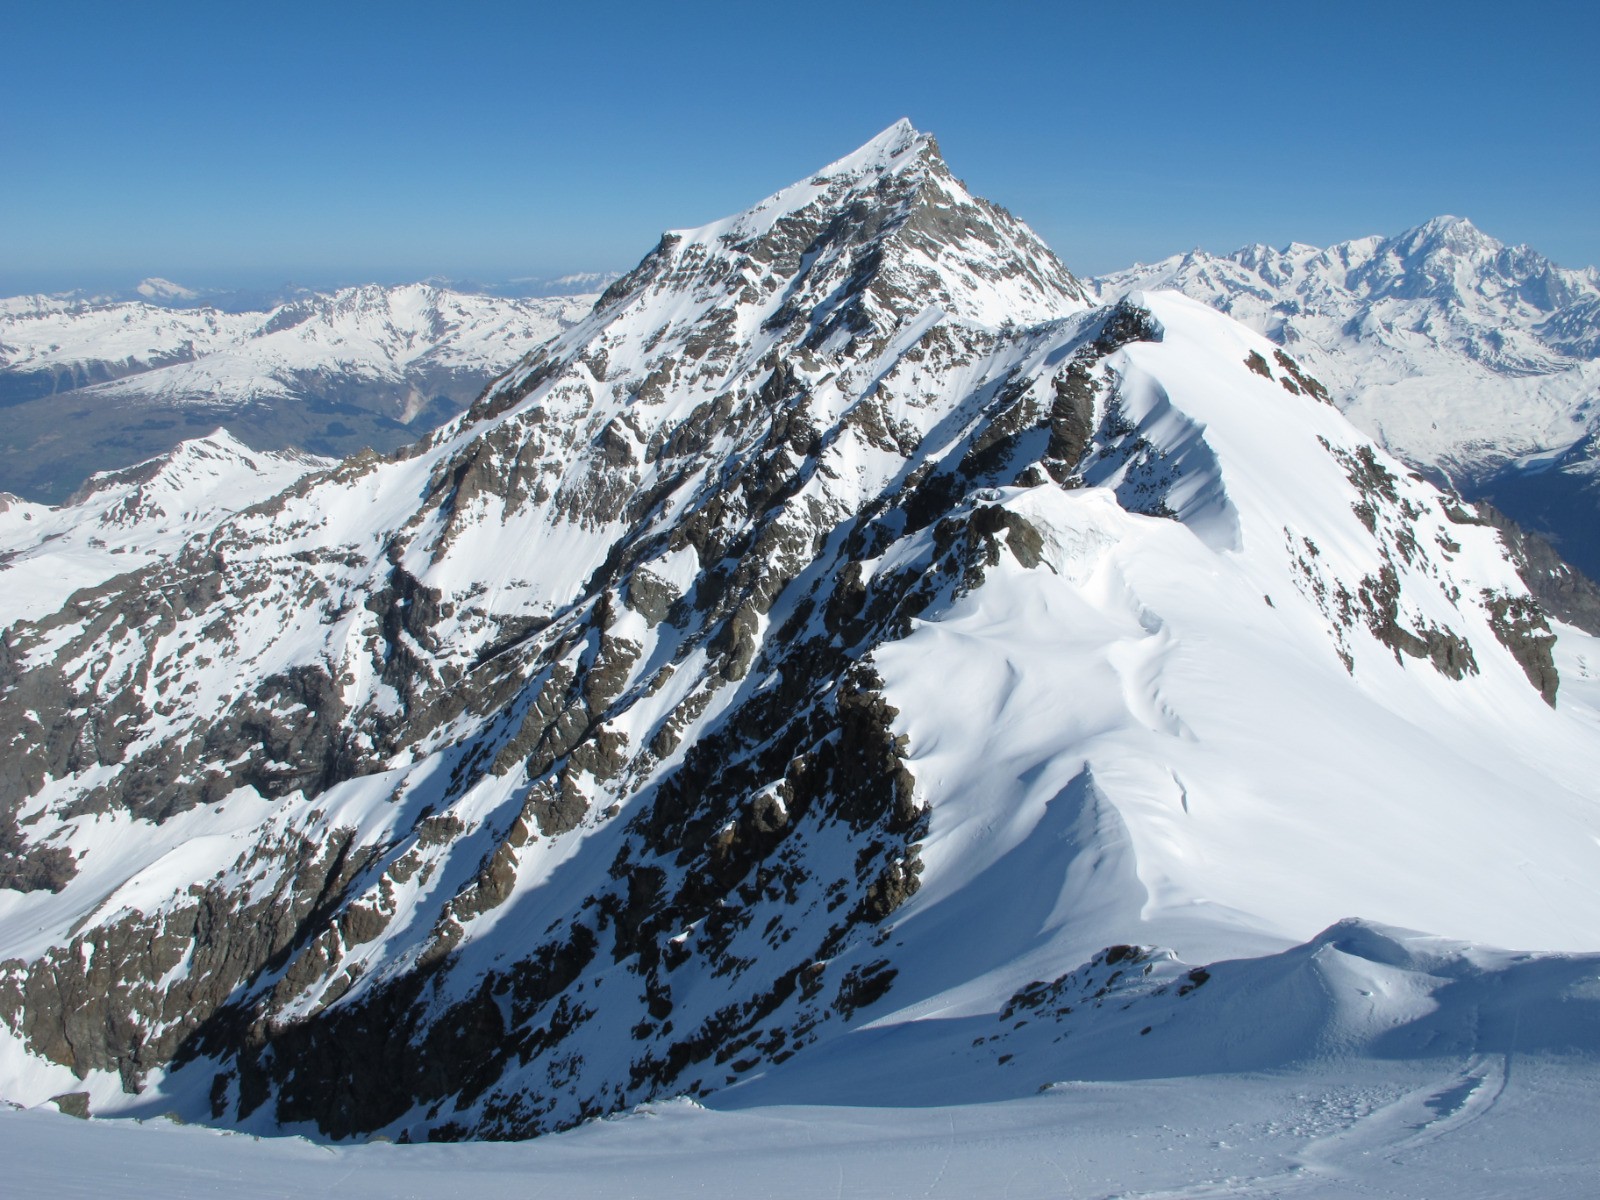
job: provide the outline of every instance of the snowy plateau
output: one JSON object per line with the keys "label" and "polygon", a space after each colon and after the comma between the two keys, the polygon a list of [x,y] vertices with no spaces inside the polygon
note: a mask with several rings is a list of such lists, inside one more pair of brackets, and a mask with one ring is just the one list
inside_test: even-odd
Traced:
{"label": "snowy plateau", "polygon": [[220,431],[91,482],[66,509],[6,502],[2,581],[19,571],[0,635],[0,1097],[8,1188],[27,1195],[440,1194],[603,1196],[1486,1196],[1600,1195],[1600,639],[1541,607],[1526,542],[1362,433],[1333,404],[1337,345],[1306,355],[1181,292],[1128,286],[1105,304],[1015,217],[966,191],[927,136],[901,121],[852,154],[722,222],[670,233],[575,324],[523,355],[461,414],[409,446],[334,462],[255,454]]}

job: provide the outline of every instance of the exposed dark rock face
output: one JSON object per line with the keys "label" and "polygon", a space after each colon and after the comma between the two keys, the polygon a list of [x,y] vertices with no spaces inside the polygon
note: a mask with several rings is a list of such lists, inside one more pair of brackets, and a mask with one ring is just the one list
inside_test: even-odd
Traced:
{"label": "exposed dark rock face", "polygon": [[1275,360],[1284,372],[1279,382],[1292,394],[1303,392],[1326,404],[1333,404],[1330,395],[1326,387],[1314,378],[1305,373],[1296,362],[1280,349],[1274,352]]}
{"label": "exposed dark rock face", "polygon": [[1496,636],[1522,667],[1530,682],[1541,694],[1547,703],[1554,708],[1560,679],[1553,661],[1554,637],[1543,612],[1531,598],[1486,591],[1483,598],[1491,616],[1491,626]]}
{"label": "exposed dark rock face", "polygon": [[[1479,667],[1472,645],[1463,634],[1447,626],[1420,621],[1403,613],[1401,570],[1436,571],[1435,554],[1417,538],[1415,527],[1425,510],[1401,495],[1398,478],[1380,463],[1369,445],[1349,452],[1327,447],[1360,497],[1352,507],[1355,514],[1372,537],[1380,562],[1379,570],[1364,576],[1354,588],[1323,575],[1318,564],[1321,552],[1314,542],[1285,533],[1303,588],[1328,618],[1341,659],[1352,673],[1355,666],[1346,632],[1361,625],[1400,659],[1402,655],[1427,661],[1441,674],[1455,681],[1478,673]],[[1455,524],[1478,520],[1446,500],[1444,515]],[[1442,535],[1436,552],[1446,562],[1461,547]],[[1543,691],[1540,681],[1530,678]]]}
{"label": "exposed dark rock face", "polygon": [[1498,529],[1522,580],[1538,603],[1551,615],[1589,633],[1600,635],[1600,588],[1585,574],[1563,559],[1550,542],[1536,533],[1525,529],[1492,505],[1481,502],[1475,506],[1480,517]]}
{"label": "exposed dark rock face", "polygon": [[1102,356],[1130,343],[1140,341],[1159,342],[1161,338],[1161,328],[1148,311],[1129,301],[1123,299],[1108,309],[1093,344],[1094,350]]}
{"label": "exposed dark rock face", "polygon": [[1401,625],[1399,619],[1400,584],[1394,568],[1387,563],[1377,576],[1370,576],[1363,580],[1358,594],[1368,628],[1378,640],[1395,651],[1397,657],[1403,653],[1415,658],[1429,660],[1440,673],[1452,679],[1460,679],[1467,674],[1476,674],[1478,669],[1471,647],[1464,638],[1449,630],[1431,627],[1415,633]]}
{"label": "exposed dark rock face", "polygon": [[0,828],[0,887],[22,892],[45,890],[60,892],[76,872],[72,853],[65,848],[29,844],[24,838],[13,814],[8,814]]}
{"label": "exposed dark rock face", "polygon": [[90,1115],[90,1097],[88,1092],[71,1092],[52,1097],[51,1101],[63,1114],[81,1119],[88,1119]]}
{"label": "exposed dark rock face", "polygon": [[255,899],[217,887],[193,888],[187,904],[152,919],[135,912],[113,923],[97,925],[33,964],[16,960],[0,963],[0,1018],[23,1035],[34,1051],[82,1076],[91,1070],[119,1071],[128,1090],[136,1090],[144,1073],[177,1057],[206,1014],[215,1010],[262,965],[280,960],[307,930],[328,919],[344,888],[371,860],[371,850],[353,845],[347,829],[321,847],[296,836],[283,845],[256,847],[249,865],[271,868],[281,882],[269,895]]}

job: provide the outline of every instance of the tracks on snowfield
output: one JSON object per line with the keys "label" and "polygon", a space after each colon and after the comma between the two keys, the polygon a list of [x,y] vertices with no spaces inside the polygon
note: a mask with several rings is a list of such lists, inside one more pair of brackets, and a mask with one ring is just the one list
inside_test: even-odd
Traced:
{"label": "tracks on snowfield", "polygon": [[[1177,1190],[1115,1192],[1104,1200],[1215,1200],[1226,1197],[1275,1197],[1312,1193],[1344,1184],[1354,1188],[1360,1178],[1370,1178],[1373,1166],[1409,1153],[1456,1134],[1488,1114],[1500,1100],[1510,1082],[1512,1050],[1502,1055],[1473,1055],[1447,1076],[1436,1078],[1366,1112],[1336,1131],[1311,1138],[1286,1170],[1257,1177],[1230,1176],[1197,1182]],[[1328,1119],[1332,1095],[1307,1096],[1305,1107],[1287,1118],[1292,1126],[1311,1127]],[[1352,1099],[1358,1105],[1374,1093],[1357,1090],[1331,1106],[1349,1113]]]}

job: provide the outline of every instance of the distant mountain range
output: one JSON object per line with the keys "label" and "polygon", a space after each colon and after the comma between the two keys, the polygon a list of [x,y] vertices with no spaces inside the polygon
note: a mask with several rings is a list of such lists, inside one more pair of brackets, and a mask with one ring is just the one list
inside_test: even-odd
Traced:
{"label": "distant mountain range", "polygon": [[1338,406],[1357,424],[1408,463],[1476,498],[1488,498],[1523,524],[1547,535],[1570,560],[1600,577],[1600,272],[1559,267],[1526,246],[1507,247],[1460,218],[1445,216],[1393,237],[1366,237],[1323,249],[1294,243],[1282,250],[1256,245],[1222,256],[1196,251],[1094,280],[1099,296],[1109,300],[1136,290],[1174,288],[1227,313],[1285,347],[1325,382]]}
{"label": "distant mountain range", "polygon": [[[307,286],[288,281],[272,286],[193,286],[152,275],[131,286],[84,288],[36,294],[40,299],[90,306],[103,306],[125,302],[141,302],[166,309],[211,308],[230,313],[259,312],[320,295],[330,295],[353,286],[364,286],[377,281],[367,280]],[[556,275],[526,275],[501,278],[462,277],[437,275],[413,281],[443,289],[468,294],[520,299],[596,294],[620,276],[619,272],[585,271]]]}
{"label": "distant mountain range", "polygon": [[[581,320],[595,301],[593,293],[523,300],[463,293],[428,284],[372,286],[309,294],[264,311],[230,312],[210,306],[173,308],[141,300],[110,302],[35,295],[0,302],[0,488],[43,502],[60,503],[92,473],[127,466],[222,425],[255,449],[295,448],[339,457],[365,447],[393,450],[462,410],[489,381],[532,347]],[[163,299],[184,290],[152,279],[141,286]]]}
{"label": "distant mountain range", "polygon": [[[279,294],[203,291],[159,278],[145,279],[123,297],[37,296],[0,301],[0,486],[42,501],[59,502],[91,473],[139,461],[220,424],[254,447],[298,447],[327,456],[404,444],[463,408],[489,380],[538,342],[574,323],[616,274],[589,273],[501,282],[370,286],[323,294],[291,288]],[[1225,256],[1196,251],[1101,277],[1088,284],[1105,301],[1136,291],[1171,288],[1205,301],[1295,352],[1325,382],[1338,407],[1411,466],[1475,499],[1489,499],[1593,577],[1600,577],[1600,271],[1562,269],[1527,247],[1506,247],[1461,218],[1445,216],[1395,236],[1358,238],[1326,248],[1250,246]]]}

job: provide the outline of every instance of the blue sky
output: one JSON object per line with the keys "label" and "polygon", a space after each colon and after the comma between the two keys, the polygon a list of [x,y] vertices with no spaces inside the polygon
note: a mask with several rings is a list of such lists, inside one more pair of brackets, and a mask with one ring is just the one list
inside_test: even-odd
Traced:
{"label": "blue sky", "polygon": [[1183,250],[1392,233],[1445,211],[1468,217],[1501,240],[1528,243],[1566,265],[1600,264],[1600,102],[1593,72],[1600,17],[1594,4],[1365,3],[889,3],[423,4],[410,2],[254,5],[11,0],[0,58],[0,289],[127,283],[151,273],[208,285],[540,274],[631,266],[666,228],[702,223],[738,209],[851,149],[903,114],[938,136],[955,173],[1032,224],[1074,269],[1087,274]]}

